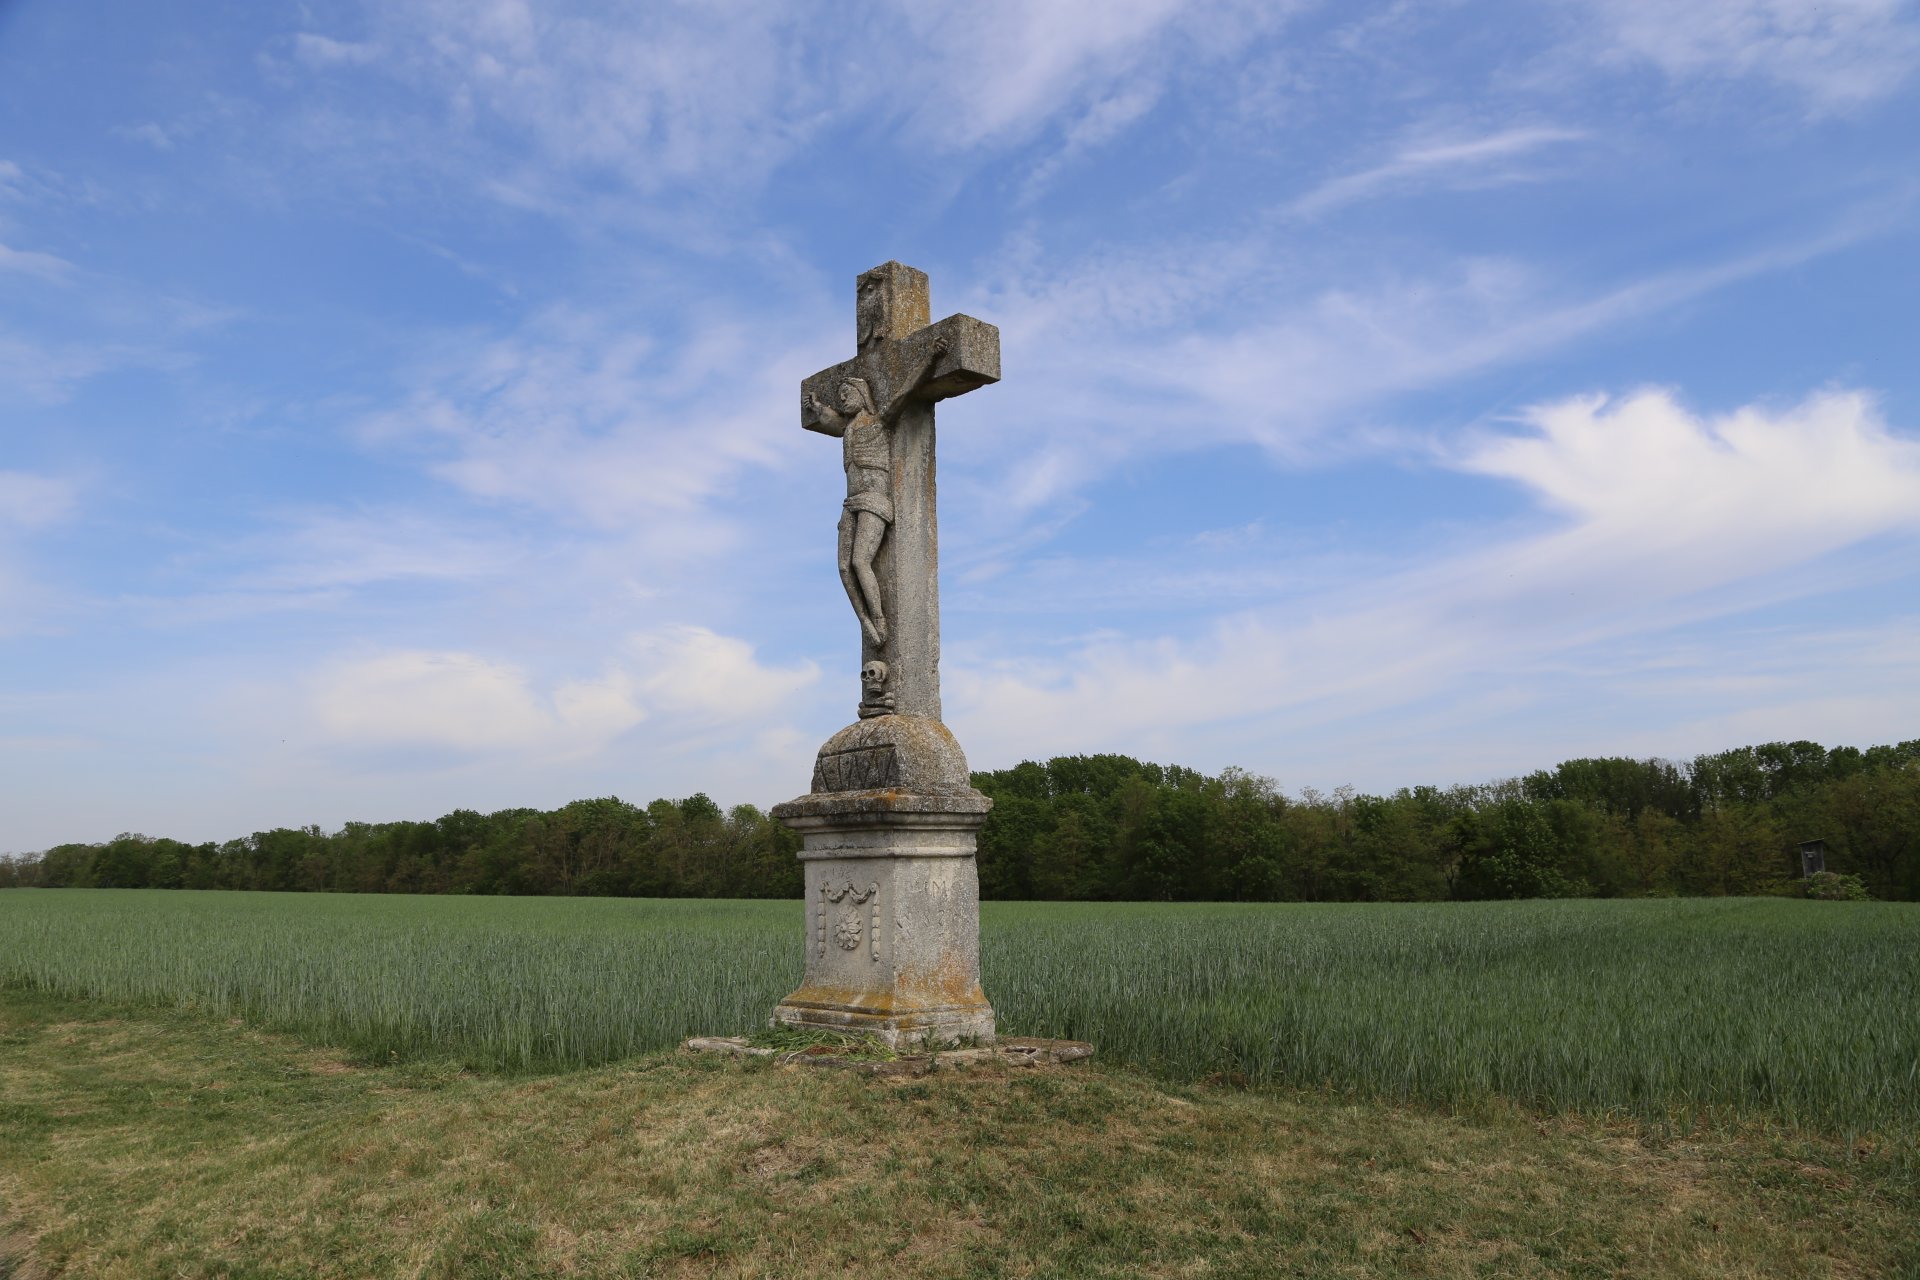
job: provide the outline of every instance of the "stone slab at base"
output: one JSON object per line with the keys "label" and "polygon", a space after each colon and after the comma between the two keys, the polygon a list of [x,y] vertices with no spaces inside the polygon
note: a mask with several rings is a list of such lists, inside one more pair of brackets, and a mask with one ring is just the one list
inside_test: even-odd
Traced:
{"label": "stone slab at base", "polygon": [[794,1029],[821,1030],[874,1039],[890,1049],[995,1043],[995,1015],[983,997],[973,1004],[946,1008],[917,1007],[904,1010],[859,1005],[872,997],[860,992],[847,993],[802,987],[773,1009],[773,1024]]}
{"label": "stone slab at base", "polygon": [[834,1051],[832,1046],[815,1045],[793,1051],[752,1045],[746,1037],[693,1037],[682,1043],[682,1051],[720,1053],[743,1058],[770,1058],[781,1064],[816,1066],[874,1075],[918,1075],[995,1063],[1017,1067],[1056,1066],[1093,1058],[1095,1048],[1087,1042],[1029,1037],[1003,1038],[990,1047],[959,1049],[875,1059]]}

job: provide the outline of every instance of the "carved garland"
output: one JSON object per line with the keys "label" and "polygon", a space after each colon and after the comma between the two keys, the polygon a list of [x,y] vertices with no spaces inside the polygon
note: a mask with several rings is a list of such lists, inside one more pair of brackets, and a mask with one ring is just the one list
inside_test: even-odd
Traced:
{"label": "carved garland", "polygon": [[[823,881],[820,890],[820,899],[816,909],[816,936],[818,955],[823,959],[827,953],[827,906],[845,901],[849,904],[835,928],[835,941],[846,951],[858,950],[864,933],[870,942],[870,960],[878,961],[879,910],[877,882],[870,883],[863,892],[850,881],[837,890]],[[857,907],[863,904],[869,905],[868,920],[864,928]]]}

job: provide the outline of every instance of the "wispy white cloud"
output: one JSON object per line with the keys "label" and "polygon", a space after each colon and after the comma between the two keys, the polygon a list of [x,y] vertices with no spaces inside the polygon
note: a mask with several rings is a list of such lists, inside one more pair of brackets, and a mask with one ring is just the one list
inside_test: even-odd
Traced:
{"label": "wispy white cloud", "polygon": [[0,397],[10,392],[26,400],[48,405],[64,403],[80,384],[106,371],[128,368],[179,370],[192,362],[188,354],[149,345],[109,341],[97,343],[48,342],[0,330]]}
{"label": "wispy white cloud", "polygon": [[1428,186],[1489,186],[1526,180],[1534,174],[1517,164],[1522,158],[1553,146],[1584,140],[1589,136],[1586,131],[1544,126],[1513,128],[1477,137],[1425,141],[1405,146],[1386,162],[1329,180],[1293,202],[1288,211],[1299,217],[1315,216],[1372,197]]}
{"label": "wispy white cloud", "polygon": [[401,651],[340,664],[320,677],[312,694],[313,712],[321,728],[339,741],[356,747],[435,746],[467,750],[543,746],[561,727],[550,708],[535,695],[523,670],[463,652]]}
{"label": "wispy white cloud", "polygon": [[301,32],[293,36],[292,47],[295,58],[310,66],[320,68],[345,65],[350,66],[365,65],[378,59],[382,53],[380,47],[374,43],[344,41],[313,33]]}
{"label": "wispy white cloud", "polygon": [[1461,469],[1518,481],[1547,505],[1570,515],[1610,556],[1635,539],[1669,557],[1683,541],[1729,559],[1726,568],[1816,555],[1883,530],[1920,525],[1920,443],[1892,435],[1867,396],[1857,392],[1821,394],[1784,413],[1753,406],[1718,419],[1700,420],[1684,413],[1669,393],[1648,390],[1619,401],[1595,396],[1534,408],[1524,418],[1533,433],[1489,440],[1468,450],[1458,462]]}
{"label": "wispy white cloud", "polygon": [[[645,192],[673,189],[698,180],[729,188],[741,179],[755,181],[812,130],[838,83],[871,83],[875,76],[837,74],[846,49],[815,59],[792,56],[803,45],[808,15],[780,5],[762,3],[592,12],[502,0],[478,6],[441,0],[412,0],[379,8],[373,40],[353,42],[306,32],[293,46],[300,61],[323,72],[363,67],[383,72],[439,100],[439,115],[459,138],[487,135],[497,192],[536,192],[540,184],[513,176],[515,164],[535,173],[613,176]],[[343,143],[352,131],[331,130]],[[439,160],[459,155],[440,147]]]}
{"label": "wispy white cloud", "polygon": [[993,0],[989,3],[917,5],[907,10],[907,39],[891,51],[913,69],[915,134],[943,150],[1018,140],[1037,134],[1060,116],[1072,118],[1066,130],[1069,145],[1091,146],[1110,140],[1148,110],[1163,87],[1184,70],[1228,60],[1257,36],[1282,24],[1304,4],[1185,3],[1181,0],[1121,0],[1117,3],[1024,4],[1016,0]]}
{"label": "wispy white cloud", "polygon": [[820,671],[811,661],[784,668],[768,668],[757,660],[753,646],[741,639],[720,635],[704,627],[682,625],[636,634],[626,644],[626,662],[644,704],[704,723],[739,723],[778,717],[794,695],[816,682]]}
{"label": "wispy white cloud", "polygon": [[172,554],[141,589],[124,592],[99,605],[147,626],[186,628],[259,620],[273,614],[323,611],[337,616],[365,602],[366,592],[405,583],[422,592],[430,588],[469,590],[508,583],[521,584],[538,573],[533,552],[508,532],[469,518],[433,515],[407,507],[304,508],[267,514],[260,522],[231,537],[202,539],[192,549]]}
{"label": "wispy white cloud", "polygon": [[71,478],[17,470],[0,470],[0,638],[42,631],[65,603],[63,592],[50,584],[30,560],[30,539],[39,533],[71,520],[79,508],[80,484]]}
{"label": "wispy white cloud", "polygon": [[[1678,714],[1659,726],[1633,726],[1620,740],[1619,750],[1641,755],[1720,750],[1731,744],[1801,738],[1853,744],[1910,739],[1920,718],[1920,615],[1908,614],[1865,625],[1832,623],[1816,618],[1798,627],[1730,627],[1717,630],[1710,644],[1667,646],[1661,660],[1618,678],[1617,689],[1634,705],[1666,706]],[[1619,665],[1635,656],[1631,645],[1612,656]],[[1604,673],[1612,684],[1616,667]]]}
{"label": "wispy white cloud", "polygon": [[1524,415],[1532,433],[1483,444],[1460,457],[1461,469],[1515,480],[1542,504],[1571,518],[1567,527],[1540,539],[1503,549],[1498,560],[1507,583],[1544,597],[1565,582],[1577,583],[1578,601],[1544,609],[1546,616],[1600,629],[1643,629],[1672,623],[1677,603],[1717,613],[1741,602],[1739,593],[1720,599],[1712,594],[1738,584],[1764,581],[1766,592],[1787,594],[1819,588],[1789,572],[1831,552],[1876,536],[1920,532],[1920,442],[1891,433],[1868,397],[1858,393],[1824,393],[1786,411],[1756,405],[1708,420],[1687,412],[1666,392],[1646,391],[1616,402],[1596,397],[1543,406]]}
{"label": "wispy white cloud", "polygon": [[73,264],[55,255],[42,252],[15,249],[0,243],[0,272],[15,272],[36,277],[54,283],[64,282],[74,270]]}
{"label": "wispy white cloud", "polygon": [[[294,61],[321,76],[371,70],[437,100],[432,123],[464,141],[486,139],[485,190],[511,203],[561,212],[551,189],[556,176],[616,180],[644,192],[675,196],[749,190],[835,129],[886,129],[911,151],[948,158],[1005,149],[1052,132],[1061,138],[1056,160],[1107,143],[1140,121],[1168,85],[1225,61],[1302,5],[1134,0],[1103,4],[936,3],[885,10],[747,0],[700,6],[593,9],[502,0],[478,6],[446,0],[407,0],[376,10],[369,40],[300,32],[286,46]],[[355,106],[339,100],[310,119],[309,139],[337,146],[381,137],[343,125]],[[460,150],[442,145],[400,157],[407,162],[458,163]]]}
{"label": "wispy white cloud", "polygon": [[1600,25],[1603,54],[1614,59],[1649,63],[1676,80],[1749,76],[1771,81],[1802,94],[1816,111],[1844,110],[1890,95],[1907,82],[1920,65],[1920,18],[1906,0],[1686,0],[1586,0]]}
{"label": "wispy white cloud", "polygon": [[[187,340],[197,333],[220,326],[237,314],[234,309],[146,289],[125,278],[105,276],[52,253],[19,249],[0,242],[0,278],[24,276],[64,288],[52,291],[0,290],[0,400],[12,398],[49,406],[64,403],[79,386],[101,374],[130,369],[176,372],[195,362]],[[67,206],[83,199],[69,189],[54,194],[38,182],[32,197]],[[71,287],[84,279],[86,288]]]}
{"label": "wispy white cloud", "polygon": [[697,739],[750,722],[776,723],[793,697],[818,679],[818,669],[808,662],[782,668],[762,664],[749,643],[695,626],[671,626],[631,636],[598,677],[547,681],[524,666],[461,651],[397,650],[330,663],[309,680],[309,706],[316,725],[333,747],[361,752],[413,747],[467,753],[590,756],[642,721],[664,716],[670,732]]}
{"label": "wispy white cloud", "polygon": [[[1137,456],[1241,444],[1256,444],[1284,463],[1303,464],[1409,445],[1404,435],[1372,428],[1372,417],[1394,398],[1534,357],[1735,284],[1794,266],[1853,244],[1884,229],[1888,214],[1871,210],[1812,237],[1747,254],[1583,291],[1522,260],[1478,258],[1431,265],[1421,272],[1359,278],[1312,292],[1288,279],[1296,265],[1257,237],[1218,244],[1175,244],[1150,254],[1089,255],[1051,275],[1018,262],[979,305],[1000,320],[1009,350],[1046,349],[1050,359],[1025,377],[1022,413],[991,420],[956,446],[991,471],[978,479],[999,523],[1041,518],[1090,482]],[[1048,424],[1042,440],[1030,439],[1035,421]]]}
{"label": "wispy white cloud", "polygon": [[536,316],[518,332],[469,350],[466,344],[418,373],[418,386],[401,405],[366,418],[360,431],[371,442],[419,451],[434,474],[474,498],[537,510],[564,522],[658,536],[660,554],[698,555],[728,546],[732,520],[712,510],[710,500],[743,465],[774,465],[782,455],[770,445],[776,431],[791,430],[793,388],[804,371],[802,358],[757,346],[766,334],[722,321],[667,342],[605,316],[558,308]]}
{"label": "wispy white cloud", "polygon": [[172,151],[176,145],[176,137],[156,122],[148,121],[133,125],[116,127],[112,132],[117,136],[141,143],[161,152]]}
{"label": "wispy white cloud", "polygon": [[1022,199],[1029,202],[1037,198],[1059,172],[1085,153],[1097,149],[1119,136],[1153,109],[1162,91],[1160,86],[1152,84],[1130,84],[1091,104],[1082,116],[1067,127],[1057,149],[1034,167],[1024,183]]}
{"label": "wispy white cloud", "polygon": [[37,528],[53,524],[70,517],[77,507],[78,485],[72,479],[16,470],[0,470],[0,527]]}
{"label": "wispy white cloud", "polygon": [[19,164],[10,160],[0,159],[0,199],[15,200],[22,199],[26,193],[27,176]]}

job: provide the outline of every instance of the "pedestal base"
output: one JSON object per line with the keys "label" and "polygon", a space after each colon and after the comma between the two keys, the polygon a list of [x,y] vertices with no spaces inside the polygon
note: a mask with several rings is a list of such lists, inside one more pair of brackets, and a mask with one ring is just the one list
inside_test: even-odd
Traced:
{"label": "pedestal base", "polygon": [[[964,761],[943,725],[917,717],[883,716],[849,727],[823,747],[813,793],[774,808],[773,816],[802,833],[806,904],[806,970],[802,985],[773,1010],[775,1024],[874,1037],[893,1048],[994,1042],[995,1016],[980,986],[976,836],[992,802],[966,785]],[[842,791],[828,788],[846,782],[887,784]]]}
{"label": "pedestal base", "polygon": [[775,1008],[772,1021],[781,1026],[871,1037],[896,1050],[994,1044],[996,1039],[995,1013],[982,997],[975,1006],[944,1009],[918,1008],[902,1011],[897,1005],[885,1012],[859,1007],[860,996],[835,1000],[835,996],[847,997],[847,992],[818,991],[803,986]]}

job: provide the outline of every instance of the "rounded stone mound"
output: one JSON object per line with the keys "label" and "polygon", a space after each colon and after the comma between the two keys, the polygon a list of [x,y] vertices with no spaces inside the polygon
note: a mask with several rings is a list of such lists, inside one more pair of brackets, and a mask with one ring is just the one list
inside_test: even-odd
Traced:
{"label": "rounded stone mound", "polygon": [[925,796],[972,795],[966,759],[958,743],[944,724],[931,718],[909,715],[884,715],[857,722],[837,732],[819,749],[810,789],[814,795],[892,789]]}

